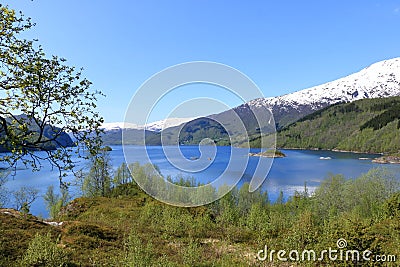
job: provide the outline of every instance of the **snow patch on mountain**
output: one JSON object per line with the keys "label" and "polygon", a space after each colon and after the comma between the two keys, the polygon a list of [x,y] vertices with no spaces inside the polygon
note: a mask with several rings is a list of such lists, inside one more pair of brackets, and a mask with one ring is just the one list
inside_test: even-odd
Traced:
{"label": "snow patch on mountain", "polygon": [[395,58],[378,62],[358,72],[337,80],[292,93],[277,97],[262,98],[251,101],[247,103],[255,108],[264,106],[271,107],[282,106],[280,107],[289,106],[295,109],[300,108],[305,105],[310,106],[313,110],[317,110],[323,107],[339,102],[349,102],[366,98],[377,98],[395,96],[400,96],[400,58]]}
{"label": "snow patch on mountain", "polygon": [[146,130],[158,132],[162,131],[164,129],[172,127],[177,126],[195,119],[196,118],[169,118],[162,120],[147,124],[146,125]]}
{"label": "snow patch on mountain", "polygon": [[109,131],[125,129],[143,129],[144,127],[140,125],[131,123],[119,122],[114,122],[110,123],[103,123],[100,128],[104,129],[105,131]]}

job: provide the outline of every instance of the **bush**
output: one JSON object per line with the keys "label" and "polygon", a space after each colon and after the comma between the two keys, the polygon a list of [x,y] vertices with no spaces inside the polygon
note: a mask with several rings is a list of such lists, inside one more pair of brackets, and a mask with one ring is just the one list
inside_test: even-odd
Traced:
{"label": "bush", "polygon": [[57,246],[57,243],[52,241],[50,233],[46,235],[41,235],[37,234],[34,239],[30,242],[29,246],[20,262],[20,266],[47,266],[51,267],[68,266],[68,254],[61,248]]}
{"label": "bush", "polygon": [[101,239],[107,241],[116,241],[118,238],[118,234],[114,231],[113,230],[106,227],[102,227],[94,224],[84,223],[80,223],[82,224],[75,224],[69,227],[67,231],[68,234],[75,235],[84,235],[90,237]]}
{"label": "bush", "polygon": [[383,208],[385,215],[387,218],[396,219],[400,219],[400,192],[399,192],[395,194],[394,194],[384,203]]}
{"label": "bush", "polygon": [[194,241],[196,240],[190,239],[188,244],[183,249],[182,254],[183,262],[185,265],[186,266],[194,266],[200,262],[201,256],[201,248],[197,242]]}
{"label": "bush", "polygon": [[127,266],[144,267],[151,266],[154,261],[153,245],[149,242],[145,245],[141,239],[136,231],[132,231],[126,241],[124,248],[124,253],[118,265],[121,266]]}

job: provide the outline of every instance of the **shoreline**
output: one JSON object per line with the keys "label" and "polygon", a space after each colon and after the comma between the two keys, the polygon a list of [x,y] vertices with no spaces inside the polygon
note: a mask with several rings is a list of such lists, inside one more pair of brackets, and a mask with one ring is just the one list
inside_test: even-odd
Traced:
{"label": "shoreline", "polygon": [[[350,151],[335,149],[330,149],[304,148],[280,148],[278,149],[287,150],[301,150],[322,151],[326,151],[342,153],[366,154],[369,155],[381,155],[378,157],[370,159],[372,163],[385,164],[400,164],[400,156],[398,156],[387,154],[380,152],[381,153],[370,152]],[[368,160],[371,158],[358,158],[361,160]]]}
{"label": "shoreline", "polygon": [[372,160],[373,163],[386,164],[400,164],[400,156],[396,156],[386,155],[388,156],[383,156]]}
{"label": "shoreline", "polygon": [[349,153],[360,154],[377,155],[384,155],[384,153],[380,152],[371,152],[353,151],[344,150],[334,149],[328,149],[310,148],[286,148],[280,147],[279,150],[303,150],[320,151],[327,151],[343,153]]}

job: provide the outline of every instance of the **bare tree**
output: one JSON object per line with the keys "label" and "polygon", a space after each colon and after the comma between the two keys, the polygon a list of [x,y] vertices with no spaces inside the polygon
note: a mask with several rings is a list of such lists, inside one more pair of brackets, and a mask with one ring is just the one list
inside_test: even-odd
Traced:
{"label": "bare tree", "polygon": [[18,190],[13,192],[16,208],[17,210],[21,210],[28,214],[30,207],[30,205],[37,199],[39,191],[39,190],[33,187],[29,186],[23,186]]}

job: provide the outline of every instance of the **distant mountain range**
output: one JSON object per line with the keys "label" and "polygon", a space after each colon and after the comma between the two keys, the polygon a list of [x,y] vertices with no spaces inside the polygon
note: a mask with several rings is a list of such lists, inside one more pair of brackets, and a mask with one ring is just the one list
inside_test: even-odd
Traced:
{"label": "distant mountain range", "polygon": [[105,130],[106,131],[110,131],[126,129],[132,129],[141,130],[145,129],[149,131],[159,132],[167,128],[177,126],[179,125],[195,119],[196,118],[167,118],[167,119],[156,121],[145,125],[141,125],[130,123],[121,122],[105,123],[102,124],[101,128]]}
{"label": "distant mountain range", "polygon": [[[350,102],[362,99],[375,98],[383,98],[395,96],[400,96],[400,58],[395,58],[378,62],[358,72],[337,80],[282,96],[256,99],[227,111],[202,118],[197,118],[191,121],[187,122],[183,128],[179,126],[171,127],[164,127],[165,131],[169,131],[171,136],[178,134],[173,132],[179,129],[179,142],[185,144],[198,144],[198,141],[208,137],[216,140],[217,145],[230,144],[229,137],[227,131],[221,130],[223,125],[231,125],[232,131],[236,131],[235,124],[239,124],[242,121],[251,140],[259,138],[260,127],[266,127],[258,125],[253,112],[265,114],[265,109],[271,110],[274,116],[275,124],[278,130],[300,119],[309,114],[327,107],[333,104]],[[147,128],[151,137],[148,144],[159,144],[159,133],[160,127],[154,128]],[[240,136],[236,136],[235,142],[240,144]],[[158,128],[158,132],[153,130]],[[272,129],[263,129],[267,131]]]}
{"label": "distant mountain range", "polygon": [[126,135],[130,137],[126,144],[135,145],[143,145],[143,130],[145,129],[146,140],[148,139],[149,144],[155,145],[160,144],[160,140],[159,133],[164,129],[177,126],[192,120],[195,118],[168,118],[166,119],[150,123],[145,125],[141,125],[129,123],[120,122],[110,123],[104,123],[101,127],[104,131],[102,138],[105,145],[118,145],[122,144],[122,132],[124,131]]}

